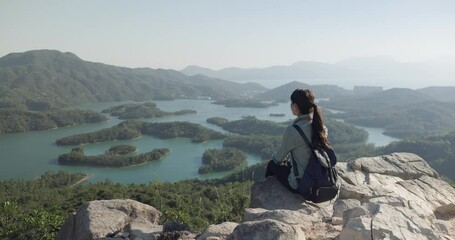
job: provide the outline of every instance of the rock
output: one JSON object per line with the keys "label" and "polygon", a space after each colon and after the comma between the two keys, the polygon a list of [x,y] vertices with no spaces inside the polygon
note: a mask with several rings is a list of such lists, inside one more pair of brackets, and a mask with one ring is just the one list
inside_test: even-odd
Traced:
{"label": "rock", "polygon": [[304,212],[288,210],[284,209],[276,210],[269,210],[257,208],[247,208],[245,211],[243,221],[257,221],[261,220],[270,219],[282,222],[288,224],[293,225],[305,223],[309,223],[311,225],[312,223],[320,221],[320,216],[315,216]]}
{"label": "rock", "polygon": [[455,203],[448,203],[450,204],[443,205],[439,207],[436,208],[434,212],[435,214],[436,218],[441,219],[448,220],[455,219]]}
{"label": "rock", "polygon": [[133,222],[130,225],[129,234],[130,232],[130,239],[134,239],[136,240],[140,238],[150,240],[148,239],[153,239],[153,240],[157,238],[163,230],[163,226],[159,225],[151,225],[147,223],[143,223]]}
{"label": "rock", "polygon": [[251,195],[250,208],[261,208],[270,210],[279,209],[283,209],[304,211],[309,214],[313,212],[317,209],[326,207],[331,205],[330,202],[318,204],[313,204],[315,203],[305,201],[300,195],[291,192],[280,183],[274,176],[270,176],[261,181],[254,183],[251,189]]}
{"label": "rock", "polygon": [[268,178],[253,185],[250,208],[245,210],[244,222],[273,220],[295,227],[299,227],[304,231],[307,238],[316,239],[331,239],[336,237],[341,240],[352,239],[454,239],[449,236],[455,236],[455,191],[453,187],[441,180],[436,172],[419,156],[409,153],[395,153],[387,155],[369,158],[360,158],[350,163],[337,163],[341,184],[340,193],[337,200],[327,205],[333,204],[333,209],[329,210],[327,206],[305,202],[297,195],[292,193],[285,188],[274,178]]}
{"label": "rock", "polygon": [[196,236],[195,234],[188,231],[175,231],[173,232],[163,232],[155,239],[158,240],[193,240],[197,237]]}
{"label": "rock", "polygon": [[371,234],[371,218],[364,216],[365,217],[360,217],[349,219],[347,219],[340,234],[338,238],[340,240],[359,240],[372,239]]}
{"label": "rock", "polygon": [[245,222],[240,224],[235,228],[233,232],[227,239],[230,240],[244,240],[249,239],[253,240],[257,239],[264,240],[305,240],[305,238],[302,234],[304,233],[296,229],[289,225],[275,220],[267,219],[268,220],[257,221],[253,221]]}
{"label": "rock", "polygon": [[73,215],[68,218],[60,230],[57,239],[72,240],[77,240],[94,239],[108,237],[113,238],[119,233],[128,232],[130,240],[140,237],[146,239],[150,239],[152,235],[151,229],[156,230],[160,230],[157,224],[161,213],[153,207],[131,200],[103,200],[99,201],[92,201],[84,205]]}
{"label": "rock", "polygon": [[436,172],[422,159],[415,154],[405,153],[396,153],[372,158],[360,158],[349,164],[341,164],[337,165],[342,181],[339,198],[334,205],[334,218],[339,217],[342,212],[343,227],[339,237],[340,240],[347,239],[452,239],[444,236],[455,236],[454,228],[451,221],[454,217],[455,208],[451,205],[455,200],[455,191],[453,187],[441,180]]}
{"label": "rock", "polygon": [[226,222],[216,225],[210,225],[204,232],[197,240],[208,240],[212,239],[225,240],[233,231],[239,224],[234,222]]}
{"label": "rock", "polygon": [[311,239],[317,239],[334,238],[339,234],[340,230],[333,227],[330,220],[330,216],[321,215],[321,212],[315,212],[312,214],[308,214],[302,211],[295,211],[283,209],[281,210],[275,210],[257,209],[249,208],[245,210],[244,221],[254,221],[273,220],[281,222],[292,226],[296,229],[303,231],[306,238]]}
{"label": "rock", "polygon": [[344,212],[355,207],[360,207],[361,205],[360,201],[359,201],[356,199],[337,199],[334,203],[333,208],[334,212],[333,213],[333,217],[342,217]]}
{"label": "rock", "polygon": [[186,231],[190,230],[188,226],[188,225],[180,223],[173,221],[168,221],[170,222],[166,222],[163,226],[163,230],[161,231],[166,232],[182,231]]}
{"label": "rock", "polygon": [[388,155],[384,155],[376,157],[360,158],[356,160],[350,165],[353,170],[361,171],[367,173],[376,173],[389,176],[393,176],[398,177],[404,180],[412,179],[416,179],[424,175],[426,175],[434,178],[438,178],[438,173],[433,169],[429,166],[427,162],[415,154],[409,153],[393,153]]}

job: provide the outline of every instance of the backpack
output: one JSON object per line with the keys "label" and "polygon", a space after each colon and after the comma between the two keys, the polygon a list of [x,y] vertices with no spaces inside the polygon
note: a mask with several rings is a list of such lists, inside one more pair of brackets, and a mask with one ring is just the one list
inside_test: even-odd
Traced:
{"label": "backpack", "polygon": [[[336,197],[338,193],[339,188],[337,184],[337,180],[338,176],[335,167],[337,160],[334,150],[332,148],[320,149],[315,149],[298,125],[292,125],[297,130],[311,150],[311,154],[302,179],[298,178],[297,179],[298,185],[297,192],[307,200],[317,203],[328,201]],[[294,175],[297,177],[299,176],[297,164],[292,156],[293,165]]]}

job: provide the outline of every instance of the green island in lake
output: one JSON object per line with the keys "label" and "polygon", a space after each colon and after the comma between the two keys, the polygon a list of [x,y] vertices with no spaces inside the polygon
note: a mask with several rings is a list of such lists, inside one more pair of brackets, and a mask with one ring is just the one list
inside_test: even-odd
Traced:
{"label": "green island in lake", "polygon": [[187,109],[174,112],[167,112],[163,111],[159,108],[158,108],[156,104],[151,102],[146,102],[142,104],[125,104],[116,106],[106,109],[101,112],[108,113],[121,119],[131,119],[148,118],[161,117],[173,115],[193,114],[198,112],[194,110],[187,110]]}
{"label": "green island in lake", "polygon": [[223,100],[219,100],[212,103],[215,104],[223,105],[226,107],[233,107],[252,108],[265,108],[275,106],[279,105],[278,104],[277,102],[264,102],[259,100],[253,99],[227,99]]}
{"label": "green island in lake", "polygon": [[108,119],[102,114],[89,110],[81,110],[77,109],[73,110],[67,110],[55,109],[47,111],[38,112],[19,109],[0,109],[0,134],[21,132],[53,129],[61,127],[71,126],[86,123],[93,123],[107,121]]}
{"label": "green island in lake", "polygon": [[125,144],[121,145],[118,145],[110,147],[106,154],[113,154],[122,155],[129,154],[137,152],[138,148],[134,146],[130,145],[126,145]]}
{"label": "green island in lake", "polygon": [[225,135],[221,133],[194,123],[186,122],[176,122],[150,123],[133,120],[129,120],[120,123],[113,127],[89,133],[79,134],[59,139],[56,142],[57,145],[75,145],[100,142],[118,140],[122,140],[138,138],[143,134],[155,136],[164,139],[183,137],[191,138],[192,142],[198,143],[213,139],[224,139]]}
{"label": "green island in lake", "polygon": [[[140,154],[130,155],[126,153],[118,154],[114,153],[121,148],[112,149],[112,148],[104,154],[100,155],[92,156],[86,156],[82,147],[77,147],[72,149],[70,153],[63,154],[58,157],[59,164],[68,165],[100,166],[103,167],[122,167],[143,164],[149,161],[158,160],[162,159],[166,155],[171,151],[167,148],[163,148],[153,149],[152,151]],[[137,149],[134,146],[124,145],[123,150],[127,148],[131,149],[133,148]],[[131,154],[131,151],[127,152]]]}
{"label": "green island in lake", "polygon": [[246,164],[246,159],[247,157],[245,153],[237,149],[233,148],[225,148],[221,149],[209,149],[205,151],[203,155],[202,160],[203,165],[199,168],[198,173],[203,174],[211,172],[217,172],[231,170]]}

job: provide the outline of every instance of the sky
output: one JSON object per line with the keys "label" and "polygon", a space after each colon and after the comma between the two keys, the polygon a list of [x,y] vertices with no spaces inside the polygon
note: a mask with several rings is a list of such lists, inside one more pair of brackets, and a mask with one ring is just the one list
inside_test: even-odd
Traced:
{"label": "sky", "polygon": [[82,0],[72,1],[50,0],[31,1],[27,0],[0,0],[0,57],[12,52],[21,52],[37,49],[54,49],[64,52],[73,52],[84,60],[128,67],[147,67],[179,70],[189,65],[195,65],[216,69],[231,67],[249,68],[291,64],[300,61],[315,61],[331,63],[354,57],[389,56],[399,61],[410,62],[434,60],[455,61],[455,1],[449,0],[288,0],[275,1],[267,0],[137,0],[133,1],[105,0]]}

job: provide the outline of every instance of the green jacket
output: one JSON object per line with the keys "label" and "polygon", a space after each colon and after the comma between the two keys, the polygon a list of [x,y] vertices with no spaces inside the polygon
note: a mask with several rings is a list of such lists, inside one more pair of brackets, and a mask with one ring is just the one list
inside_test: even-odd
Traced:
{"label": "green jacket", "polygon": [[[298,186],[296,178],[302,178],[306,166],[310,157],[311,150],[307,144],[304,141],[301,136],[293,126],[289,125],[285,130],[283,136],[281,146],[272,156],[272,158],[275,162],[279,164],[285,161],[289,161],[291,165],[291,169],[288,178],[289,183],[292,188],[296,189]],[[301,115],[294,120],[293,124],[297,124],[303,131],[308,138],[311,139],[312,129],[312,121],[308,119],[308,115]],[[293,168],[298,167],[299,177],[294,176],[294,172]],[[298,166],[294,166],[291,160],[292,154]]]}

